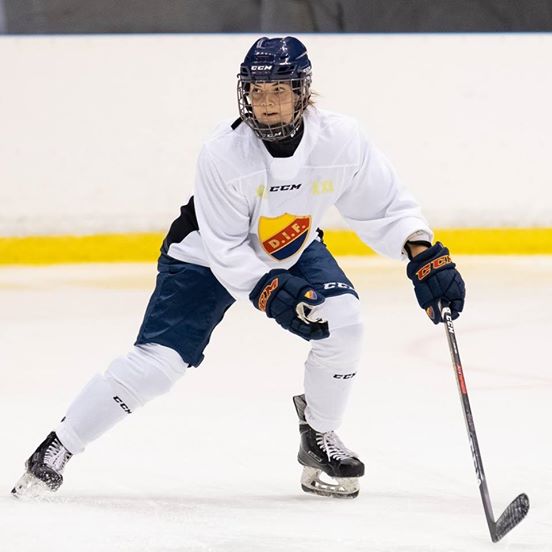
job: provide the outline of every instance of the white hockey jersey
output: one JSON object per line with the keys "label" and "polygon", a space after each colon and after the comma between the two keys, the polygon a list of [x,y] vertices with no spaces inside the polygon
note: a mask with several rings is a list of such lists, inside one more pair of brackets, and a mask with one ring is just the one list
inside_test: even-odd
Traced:
{"label": "white hockey jersey", "polygon": [[272,268],[288,268],[295,264],[304,249],[315,239],[323,216],[334,204],[350,227],[369,246],[383,255],[399,259],[405,256],[403,247],[408,237],[420,230],[431,241],[432,234],[415,200],[401,185],[388,161],[365,137],[354,119],[309,106],[304,115],[304,135],[293,156],[286,158],[273,158],[264,145],[244,123],[233,129],[227,123],[205,143],[198,160],[194,197],[199,230],[188,233],[181,241],[169,244],[168,254],[176,259],[209,267],[220,282],[236,298],[246,298],[260,278]]}

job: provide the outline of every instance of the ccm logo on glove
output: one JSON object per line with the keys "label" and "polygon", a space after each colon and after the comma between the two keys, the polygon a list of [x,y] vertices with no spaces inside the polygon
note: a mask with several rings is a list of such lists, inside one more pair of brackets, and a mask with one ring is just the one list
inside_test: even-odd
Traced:
{"label": "ccm logo on glove", "polygon": [[266,312],[267,303],[273,291],[278,288],[279,283],[278,278],[276,278],[269,283],[262,291],[259,298],[258,305],[258,309],[262,311],[262,312]]}
{"label": "ccm logo on glove", "polygon": [[452,263],[452,261],[449,255],[445,255],[438,258],[428,263],[415,273],[420,281],[424,280],[432,271]]}

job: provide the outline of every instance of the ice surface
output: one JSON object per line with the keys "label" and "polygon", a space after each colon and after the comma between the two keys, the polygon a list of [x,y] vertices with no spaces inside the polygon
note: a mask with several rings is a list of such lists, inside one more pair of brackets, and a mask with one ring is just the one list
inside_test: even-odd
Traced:
{"label": "ice surface", "polygon": [[552,552],[552,368],[550,350],[552,331],[552,257],[465,257],[456,259],[467,281],[468,297],[464,314],[456,323],[457,335],[496,518],[521,491],[531,498],[530,515],[499,544],[492,545],[488,536],[443,327],[434,328],[417,305],[402,264],[378,259],[349,259],[341,262],[361,293],[367,328],[362,366],[340,437],[366,461],[367,469],[357,500],[333,500],[303,494],[299,485],[301,470],[295,459],[299,439],[291,396],[302,391],[302,363],[309,346],[281,329],[247,304],[235,304],[214,334],[201,368],[190,370],[172,392],[141,409],[68,463],[65,484],[52,501],[39,503],[17,501],[8,494],[22,472],[24,460],[64,414],[65,407],[85,382],[133,343],[156,274],[152,265],[90,265],[0,269],[0,421],[2,440],[0,459],[0,552],[115,552],[237,551],[294,552],[475,552],[501,549],[510,552]]}

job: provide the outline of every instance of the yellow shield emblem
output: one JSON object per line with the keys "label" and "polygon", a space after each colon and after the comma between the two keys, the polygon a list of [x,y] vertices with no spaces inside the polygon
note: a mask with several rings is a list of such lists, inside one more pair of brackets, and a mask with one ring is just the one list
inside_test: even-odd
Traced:
{"label": "yellow shield emblem", "polygon": [[293,255],[299,251],[305,242],[309,232],[311,223],[311,216],[306,216],[294,215],[287,213],[277,217],[260,217],[258,228],[259,238],[263,248],[267,253],[278,260],[283,260]]}

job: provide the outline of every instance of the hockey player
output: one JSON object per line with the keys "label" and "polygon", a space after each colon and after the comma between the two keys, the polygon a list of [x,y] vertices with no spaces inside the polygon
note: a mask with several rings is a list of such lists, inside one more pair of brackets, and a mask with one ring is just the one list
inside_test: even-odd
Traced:
{"label": "hockey player", "polygon": [[[240,117],[232,124],[224,123],[204,145],[198,160],[195,193],[170,229],[162,245],[157,282],[134,347],[126,356],[114,360],[105,373],[94,376],[70,405],[63,419],[26,462],[26,472],[12,491],[16,496],[57,490],[62,483],[64,467],[72,455],[82,452],[87,445],[146,402],[168,391],[190,366],[199,366],[213,330],[236,299],[247,299],[284,329],[312,343],[305,365],[304,394],[294,397],[301,437],[298,458],[303,467],[302,487],[305,491],[335,497],[355,497],[359,491],[358,478],[364,474],[364,463],[342,443],[335,432],[341,422],[359,363],[362,341],[362,325],[357,291],[325,246],[319,226],[324,213],[334,204],[353,230],[376,251],[396,259],[409,258],[407,270],[419,303],[435,324],[441,321],[438,301],[448,302],[455,319],[464,306],[464,284],[444,245],[432,242],[432,233],[412,196],[403,188],[385,157],[365,138],[354,119],[315,108],[311,99],[311,64],[304,45],[294,37],[257,39],[241,64],[237,90]],[[323,473],[333,479],[323,482]]]}

